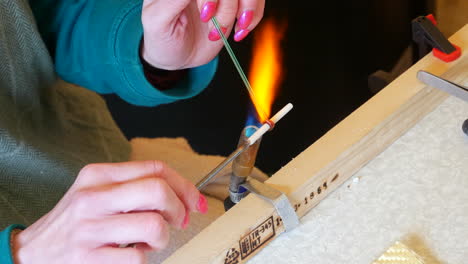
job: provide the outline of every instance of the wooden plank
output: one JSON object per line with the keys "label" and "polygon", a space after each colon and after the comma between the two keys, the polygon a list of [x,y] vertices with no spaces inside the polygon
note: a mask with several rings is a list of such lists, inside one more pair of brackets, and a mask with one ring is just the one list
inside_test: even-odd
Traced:
{"label": "wooden plank", "polygon": [[[268,180],[268,184],[286,193],[297,210],[297,214],[301,217],[361,168],[386,148],[444,100],[448,95],[436,89],[426,87],[416,79],[417,70],[423,69],[461,83],[468,83],[468,57],[465,52],[463,57],[452,63],[446,64],[429,55],[415,65],[336,126]],[[243,200],[167,259],[165,263],[244,263],[284,231],[281,221],[272,206],[252,194]],[[452,36],[451,41],[468,51],[468,25]]]}
{"label": "wooden plank", "polygon": [[438,22],[438,26],[441,31],[448,36],[449,36],[455,32],[462,26],[468,23],[468,5],[466,0],[437,0],[435,7],[436,18]]}

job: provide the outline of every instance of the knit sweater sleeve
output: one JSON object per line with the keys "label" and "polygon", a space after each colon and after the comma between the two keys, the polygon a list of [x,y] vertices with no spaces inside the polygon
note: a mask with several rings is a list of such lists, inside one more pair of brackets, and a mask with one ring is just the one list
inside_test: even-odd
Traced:
{"label": "knit sweater sleeve", "polygon": [[4,230],[0,232],[0,263],[3,264],[14,264],[13,259],[11,244],[11,234],[13,230],[18,229],[24,229],[24,226],[20,225],[11,225]]}
{"label": "knit sweater sleeve", "polygon": [[99,93],[115,93],[128,102],[133,104],[145,106],[153,106],[191,97],[201,92],[211,81],[215,73],[217,65],[217,58],[205,65],[191,69],[171,90],[156,89],[145,77],[142,64],[139,57],[139,45],[144,33],[141,21],[142,0],[30,0],[30,4],[39,27],[42,36],[54,58],[57,73],[63,79],[95,91]]}

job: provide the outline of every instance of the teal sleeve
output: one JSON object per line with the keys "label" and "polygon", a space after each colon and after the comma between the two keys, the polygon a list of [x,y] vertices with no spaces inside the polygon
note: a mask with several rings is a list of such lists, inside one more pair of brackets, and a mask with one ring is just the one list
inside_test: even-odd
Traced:
{"label": "teal sleeve", "polygon": [[14,264],[13,260],[12,251],[10,246],[11,236],[11,232],[16,229],[24,229],[25,227],[21,225],[11,225],[4,230],[0,232],[0,263],[3,264]]}
{"label": "teal sleeve", "polygon": [[191,97],[201,92],[211,81],[215,73],[217,65],[217,58],[205,65],[190,70],[185,79],[181,80],[173,89],[161,91],[151,85],[145,78],[139,55],[139,47],[143,34],[141,19],[142,0],[29,0],[40,31],[55,61],[56,71],[61,78],[69,82],[77,84],[100,93],[116,93],[123,99],[130,103],[143,106],[153,106]]}

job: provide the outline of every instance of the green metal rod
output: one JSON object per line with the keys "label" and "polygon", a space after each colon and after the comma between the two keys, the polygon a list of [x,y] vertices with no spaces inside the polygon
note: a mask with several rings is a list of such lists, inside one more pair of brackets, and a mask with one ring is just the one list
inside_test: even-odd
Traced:
{"label": "green metal rod", "polygon": [[[254,100],[256,99],[255,94],[246,75],[245,74],[230,45],[226,37],[222,31],[221,27],[216,17],[212,17],[212,21],[220,36],[228,53],[230,56],[236,68],[250,95],[253,101]],[[263,109],[257,109],[258,112],[262,111],[262,114],[264,114]]]}

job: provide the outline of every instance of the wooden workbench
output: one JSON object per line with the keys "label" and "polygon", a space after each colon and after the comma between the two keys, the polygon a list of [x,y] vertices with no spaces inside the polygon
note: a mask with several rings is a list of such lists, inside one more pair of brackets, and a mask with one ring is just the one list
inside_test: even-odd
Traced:
{"label": "wooden workbench", "polygon": [[[270,205],[252,194],[213,223],[166,261],[168,263],[241,263],[253,258],[251,263],[370,263],[397,240],[402,240],[428,260],[444,263],[464,263],[468,248],[468,140],[461,130],[461,124],[468,116],[468,104],[435,89],[427,87],[416,79],[416,71],[423,69],[463,84],[468,85],[468,25],[450,39],[465,51],[464,55],[456,61],[448,64],[428,55],[378,94],[354,112],[267,181],[269,185],[286,193],[294,205],[299,216],[305,216],[300,227],[286,235],[278,215]],[[249,239],[251,246],[244,246]]]}

